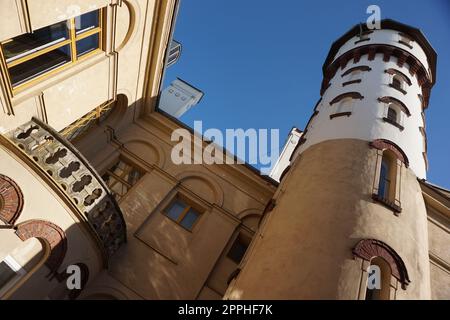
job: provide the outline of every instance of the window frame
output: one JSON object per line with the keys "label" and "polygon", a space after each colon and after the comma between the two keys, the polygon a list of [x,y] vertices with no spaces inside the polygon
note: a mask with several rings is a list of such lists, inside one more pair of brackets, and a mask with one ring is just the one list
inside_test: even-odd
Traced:
{"label": "window frame", "polygon": [[[172,198],[162,211],[163,215],[171,221],[175,223],[182,228],[187,231],[192,233],[204,213],[204,210],[192,201],[182,194],[178,193]],[[169,216],[169,210],[173,205],[176,201],[182,202],[185,206],[185,207],[179,216],[176,220]],[[192,225],[190,229],[182,225],[181,222],[185,217],[191,209],[198,213],[198,217],[197,218]]]}
{"label": "window frame", "polygon": [[[76,30],[75,19],[82,15],[65,20],[68,26],[68,39],[59,42],[26,55],[22,57],[7,63],[3,51],[3,45],[13,40],[13,38],[0,42],[0,72],[4,75],[9,95],[13,97],[24,90],[37,84],[42,81],[51,77],[87,59],[104,51],[105,47],[105,34],[106,8],[101,8],[92,11],[98,11],[98,27],[88,30],[77,35]],[[10,74],[10,68],[16,66],[53,51],[69,45],[70,51],[70,61],[29,79],[15,86],[13,85]],[[76,47],[78,42],[98,33],[98,47],[78,57]]]}
{"label": "window frame", "polygon": [[[146,170],[143,169],[132,161],[122,155],[121,155],[105,169],[102,175],[102,180],[104,175],[108,175],[114,179],[114,184],[110,185],[107,181],[103,180],[114,197],[119,204],[132,189],[136,185],[137,185],[144,176],[146,174]],[[124,171],[124,174],[121,176],[119,176],[110,169],[120,162],[122,162],[126,165],[130,167],[130,171]],[[133,169],[139,171],[140,175],[136,182],[132,185],[123,178],[128,175]],[[126,186],[128,189],[123,195],[115,193],[112,188],[113,187],[118,183]]]}

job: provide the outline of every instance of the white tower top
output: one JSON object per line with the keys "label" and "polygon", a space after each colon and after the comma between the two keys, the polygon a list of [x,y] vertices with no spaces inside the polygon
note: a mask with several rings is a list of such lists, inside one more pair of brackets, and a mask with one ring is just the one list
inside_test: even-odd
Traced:
{"label": "white tower top", "polygon": [[159,103],[159,108],[174,117],[179,118],[193,106],[199,103],[205,93],[184,81],[178,78],[171,83],[169,87],[162,91]]}
{"label": "white tower top", "polygon": [[391,20],[381,20],[381,29],[369,31],[365,25],[357,25],[333,44],[323,67],[324,77],[321,90],[321,98],[314,109],[314,113],[308,123],[298,148],[294,156],[302,152],[312,145],[328,140],[337,139],[359,139],[371,142],[377,140],[385,141],[397,147],[405,156],[408,164],[418,178],[426,178],[427,165],[427,148],[424,111],[428,105],[430,90],[435,81],[436,59],[435,52],[420,30]]}

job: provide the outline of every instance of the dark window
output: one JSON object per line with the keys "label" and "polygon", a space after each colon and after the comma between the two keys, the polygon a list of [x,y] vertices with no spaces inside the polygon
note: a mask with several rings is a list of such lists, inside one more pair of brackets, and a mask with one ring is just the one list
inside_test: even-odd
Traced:
{"label": "dark window", "polygon": [[388,199],[389,197],[390,181],[389,176],[390,172],[390,161],[384,157],[383,158],[381,165],[380,178],[379,185],[378,196],[383,199]]}
{"label": "dark window", "polygon": [[249,245],[249,241],[246,239],[241,235],[239,235],[234,242],[232,246],[228,252],[227,257],[228,257],[236,263],[239,264],[241,261]]}
{"label": "dark window", "polygon": [[77,17],[36,30],[31,33],[24,34],[0,43],[0,50],[4,59],[3,64],[6,65],[8,72],[6,75],[12,89],[11,95],[19,90],[19,86],[33,79],[38,78],[51,71],[76,62],[78,58],[90,52],[98,52],[101,48],[102,22],[102,10],[96,10]]}
{"label": "dark window", "polygon": [[30,33],[18,36],[3,43],[2,47],[5,59],[7,63],[10,63],[26,56],[44,49],[68,39],[69,37],[67,25],[66,21],[42,28]]}
{"label": "dark window", "polygon": [[79,57],[85,54],[95,50],[99,47],[99,34],[94,34],[94,35],[87,37],[77,41],[76,46],[77,52],[77,56]]}
{"label": "dark window", "polygon": [[75,24],[76,32],[77,36],[79,34],[96,28],[99,27],[99,11],[93,11],[82,15],[75,18]]}
{"label": "dark window", "polygon": [[32,59],[16,65],[10,68],[9,71],[10,76],[12,85],[15,86],[19,85],[25,82],[68,63],[71,62],[71,54],[70,47],[71,46],[67,45],[36,57]]}
{"label": "dark window", "polygon": [[393,87],[398,89],[402,89],[402,82],[398,77],[394,76],[392,81],[392,85]]}
{"label": "dark window", "polygon": [[397,112],[391,107],[389,107],[388,110],[387,117],[390,121],[395,122],[397,122]]}

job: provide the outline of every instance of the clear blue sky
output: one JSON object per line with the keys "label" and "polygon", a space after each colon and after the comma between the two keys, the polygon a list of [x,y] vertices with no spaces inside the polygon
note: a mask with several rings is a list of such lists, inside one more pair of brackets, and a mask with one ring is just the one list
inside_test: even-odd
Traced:
{"label": "clear blue sky", "polygon": [[180,119],[192,128],[194,120],[202,120],[204,128],[217,128],[223,131],[227,128],[280,128],[280,148],[292,126],[304,128],[320,95],[319,91],[322,78],[321,68],[332,42],[354,25],[367,19],[366,9],[371,3],[380,6],[382,18],[391,18],[422,29],[438,54],[437,82],[432,91],[430,105],[426,112],[429,162],[428,181],[450,189],[450,0],[414,1],[410,0],[382,1],[347,0],[337,1],[258,0],[182,0],[174,38],[183,44],[182,56],[178,62],[166,71],[165,86],[178,76],[205,92],[205,98]]}

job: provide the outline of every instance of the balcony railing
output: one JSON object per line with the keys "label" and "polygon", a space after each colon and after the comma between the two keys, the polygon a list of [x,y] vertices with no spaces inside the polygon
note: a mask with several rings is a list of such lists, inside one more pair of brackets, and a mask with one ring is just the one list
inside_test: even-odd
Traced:
{"label": "balcony railing", "polygon": [[112,255],[126,240],[126,226],[120,209],[108,188],[96,171],[71,143],[51,128],[35,118],[30,121],[4,135],[12,144],[40,167],[45,175],[55,183],[58,187],[76,207],[85,220],[94,231],[97,236],[97,240],[101,243],[106,257]]}

